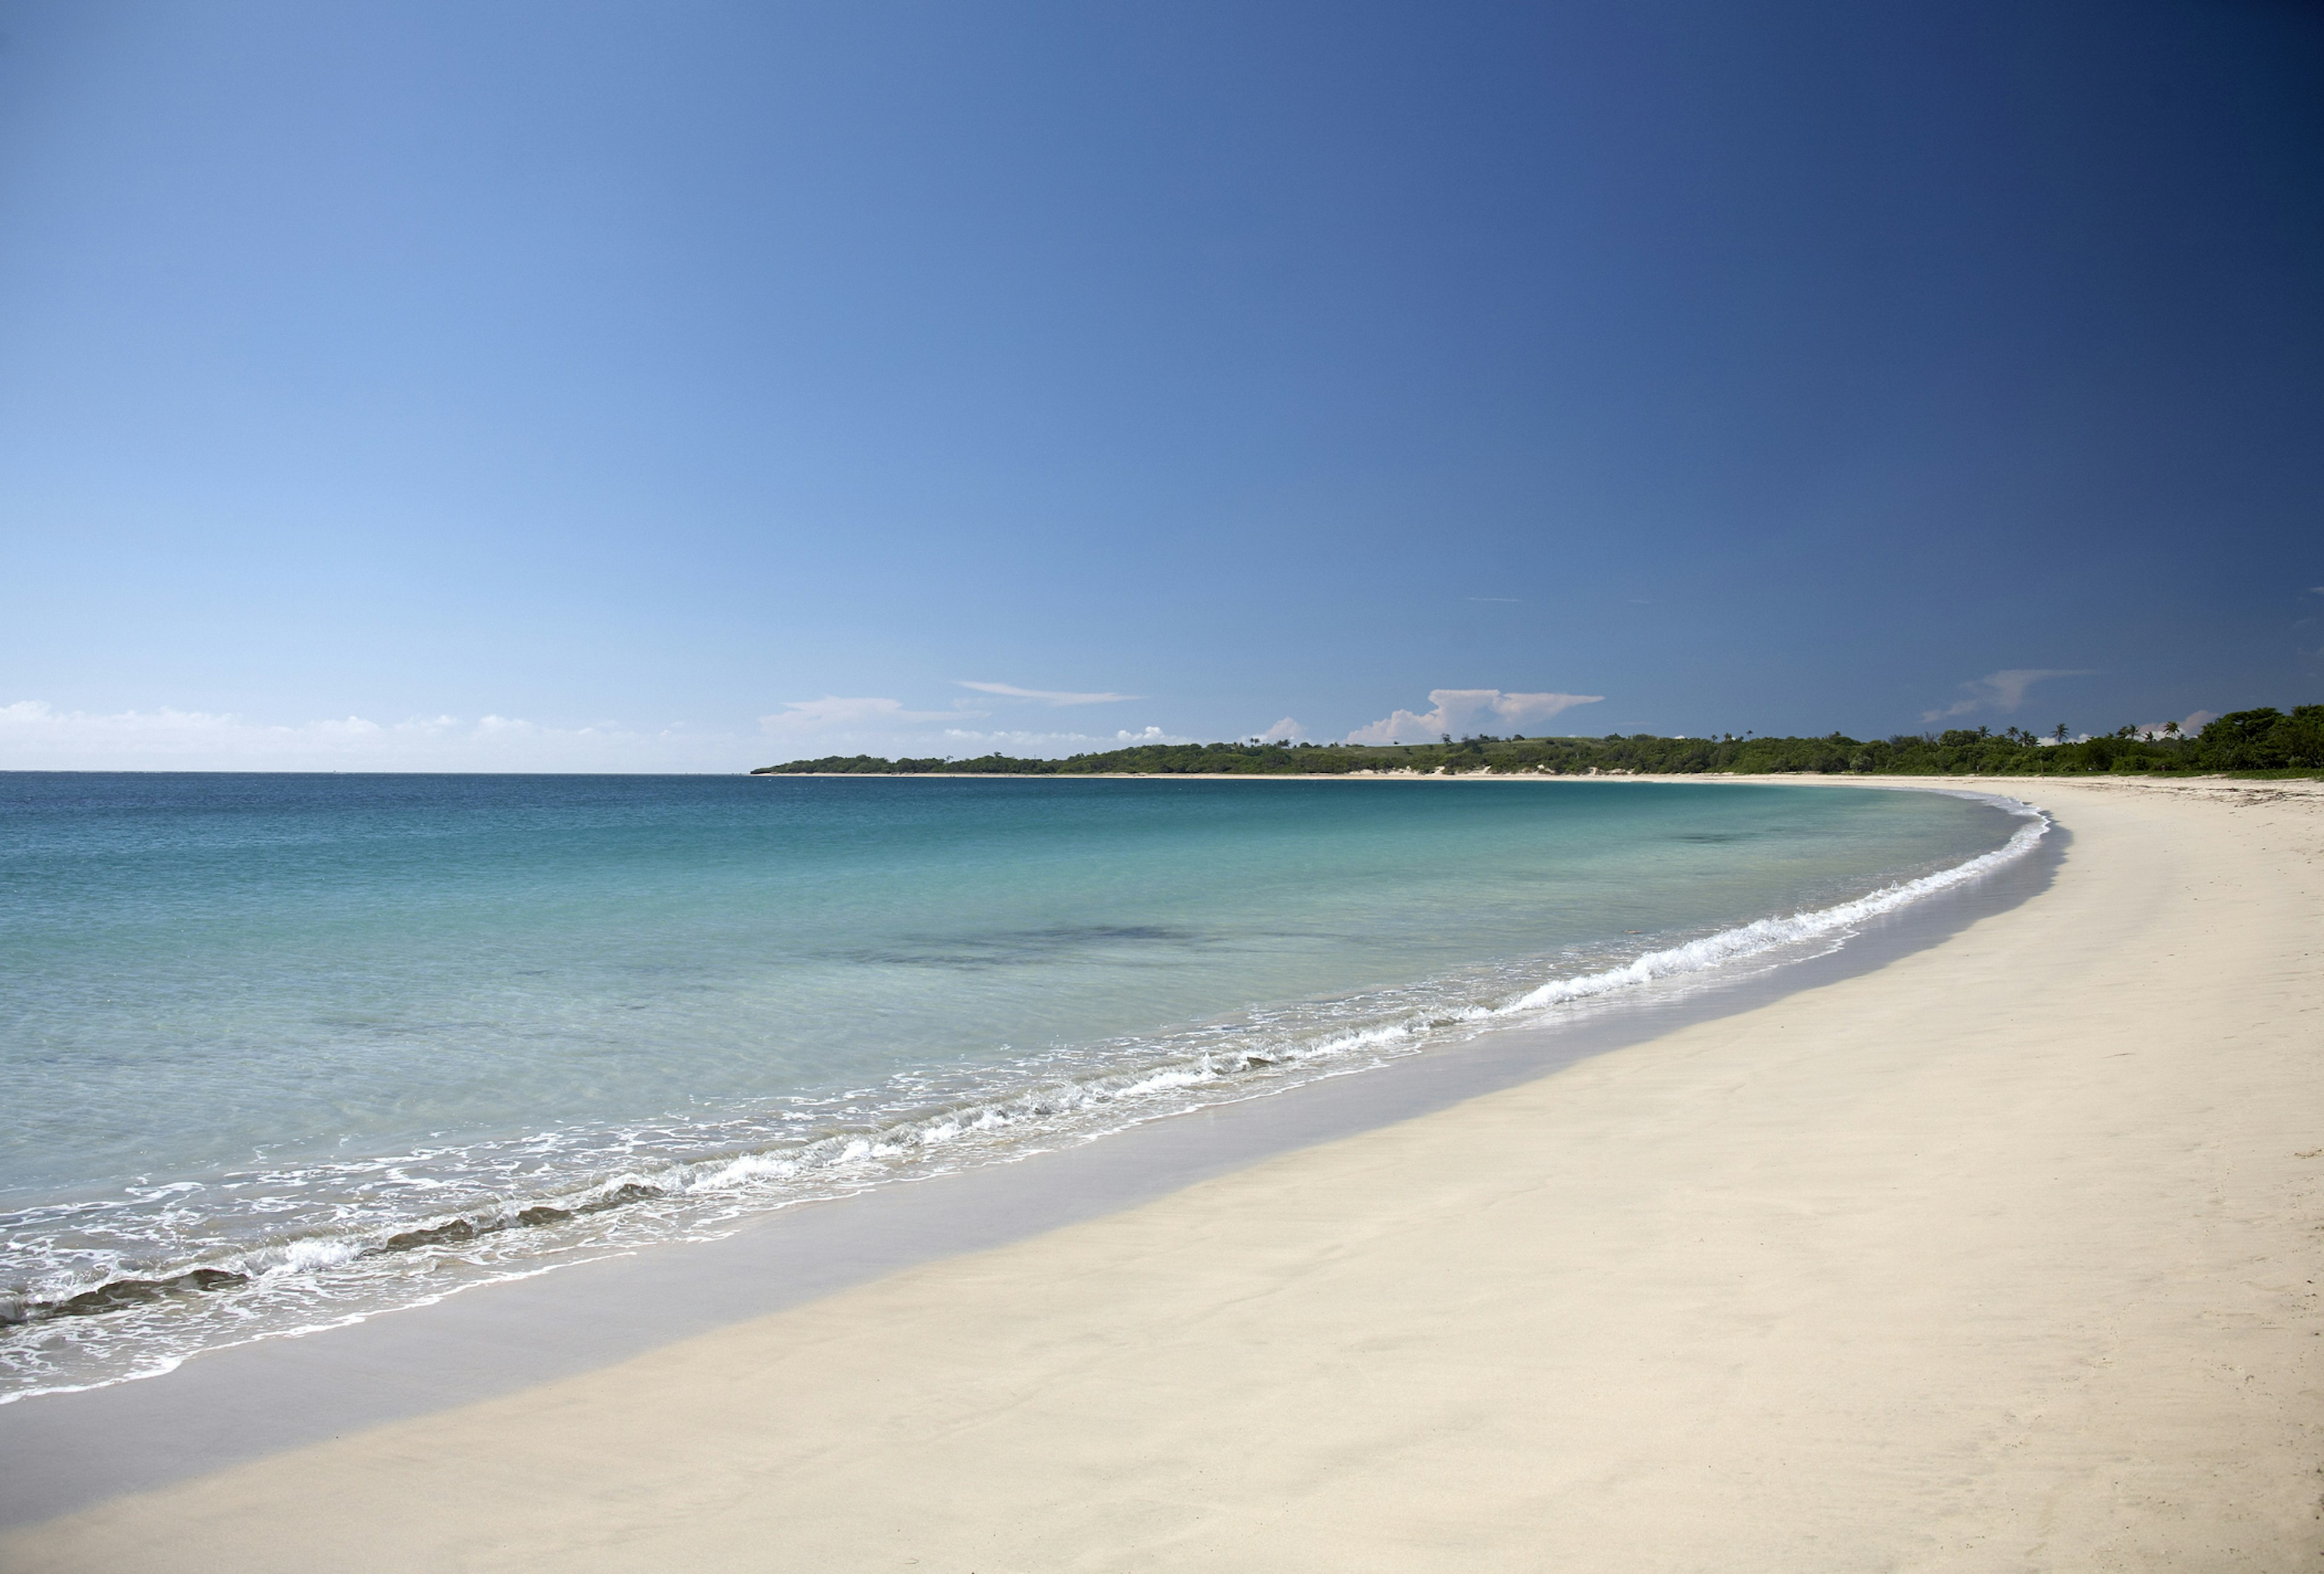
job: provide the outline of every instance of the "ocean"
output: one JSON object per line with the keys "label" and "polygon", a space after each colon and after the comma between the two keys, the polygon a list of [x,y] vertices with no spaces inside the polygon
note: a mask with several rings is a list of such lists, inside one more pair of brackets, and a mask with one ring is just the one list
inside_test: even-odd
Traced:
{"label": "ocean", "polygon": [[765,1210],[1095,1139],[1128,1125],[1458,1046],[1480,1032],[1586,1011],[1638,990],[1683,989],[1844,943],[1852,925],[2023,854],[2043,827],[2027,810],[1977,796],[1704,782],[869,778],[5,773],[0,782],[0,1401],[159,1373],[206,1348],[328,1326],[644,1244],[724,1232]]}

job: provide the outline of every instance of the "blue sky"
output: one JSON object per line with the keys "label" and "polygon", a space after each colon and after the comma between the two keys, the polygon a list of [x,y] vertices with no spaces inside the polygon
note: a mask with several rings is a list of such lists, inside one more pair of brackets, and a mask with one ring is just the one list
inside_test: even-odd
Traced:
{"label": "blue sky", "polygon": [[2291,3],[1806,5],[166,5],[0,4],[0,765],[726,769],[822,751],[1057,752],[1137,737],[1412,735],[1427,730],[1888,732],[1937,724],[2099,728],[2324,694],[2324,12]]}

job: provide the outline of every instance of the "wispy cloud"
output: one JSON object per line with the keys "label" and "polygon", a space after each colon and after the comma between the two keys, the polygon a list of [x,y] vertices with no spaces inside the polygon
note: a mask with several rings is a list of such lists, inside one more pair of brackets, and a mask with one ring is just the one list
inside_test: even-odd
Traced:
{"label": "wispy cloud", "polygon": [[1930,723],[1981,711],[2012,713],[2021,707],[2034,684],[2052,678],[2091,675],[2090,669],[2006,669],[1960,685],[1967,695],[1950,704],[1922,713],[1922,722]]}
{"label": "wispy cloud", "polygon": [[985,694],[1013,698],[1037,700],[1054,706],[1071,706],[1122,702],[1139,699],[1140,695],[1107,692],[1042,691],[1006,684],[955,679],[960,686]]}
{"label": "wispy cloud", "polygon": [[778,744],[787,759],[862,753],[895,758],[970,757],[996,751],[1024,756],[1054,756],[1120,748],[1139,743],[1191,741],[1156,726],[1100,733],[1019,728],[982,728],[962,724],[991,714],[974,709],[914,710],[894,698],[827,696],[817,701],[788,703],[780,713],[760,718],[762,734]]}
{"label": "wispy cloud", "polygon": [[956,720],[964,715],[983,715],[982,712],[908,710],[901,702],[891,698],[825,696],[815,701],[786,702],[781,712],[759,717],[761,730],[774,735],[843,728],[890,727],[899,723]]}
{"label": "wispy cloud", "polygon": [[937,752],[961,757],[996,752],[1032,757],[1051,757],[1153,743],[1185,743],[1195,740],[1169,732],[1157,725],[1137,730],[1120,729],[1109,735],[1065,732],[945,730],[940,735],[943,746]]}
{"label": "wispy cloud", "polygon": [[1286,716],[1259,735],[1261,742],[1287,741],[1296,741],[1305,735],[1305,731],[1294,718]]}
{"label": "wispy cloud", "polygon": [[1402,709],[1351,733],[1345,741],[1360,744],[1433,741],[1442,734],[1460,735],[1482,730],[1517,731],[1545,723],[1569,708],[1600,702],[1604,696],[1549,693],[1516,693],[1492,689],[1438,689],[1430,691],[1431,711],[1417,713]]}
{"label": "wispy cloud", "polygon": [[385,723],[354,715],[292,723],[262,723],[231,713],[161,709],[109,713],[60,710],[36,700],[0,706],[0,769],[390,771],[724,771],[748,768],[754,747],[747,735],[692,731],[677,724],[657,730],[604,725],[562,728],[493,713],[471,721],[446,714]]}
{"label": "wispy cloud", "polygon": [[104,713],[62,710],[32,699],[0,706],[0,769],[648,772],[738,771],[782,759],[857,752],[890,756],[973,755],[994,751],[1045,756],[1118,748],[1136,743],[1190,741],[1157,726],[1102,732],[976,728],[987,713],[974,708],[911,709],[893,697],[829,696],[786,704],[751,730],[698,731],[676,723],[657,730],[609,723],[564,728],[493,713],[472,719],[437,714],[386,723],[355,715],[290,723],[259,722],[231,713],[162,709]]}

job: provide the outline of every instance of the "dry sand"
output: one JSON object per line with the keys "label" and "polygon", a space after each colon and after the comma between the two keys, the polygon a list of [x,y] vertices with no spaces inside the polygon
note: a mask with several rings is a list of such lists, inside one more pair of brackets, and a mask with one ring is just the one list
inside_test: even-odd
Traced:
{"label": "dry sand", "polygon": [[927,1267],[582,1376],[115,1501],[0,1540],[8,1569],[2295,1569],[2324,1561],[2324,796],[2300,786],[2003,783],[2056,812],[2075,840],[2051,890],[1883,969],[1663,1037],[1449,1110],[1277,1159],[1097,1221]]}

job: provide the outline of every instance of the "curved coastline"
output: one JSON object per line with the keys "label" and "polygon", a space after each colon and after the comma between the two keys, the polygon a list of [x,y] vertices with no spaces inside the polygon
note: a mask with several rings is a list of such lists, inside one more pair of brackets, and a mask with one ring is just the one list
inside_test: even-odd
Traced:
{"label": "curved coastline", "polygon": [[[1279,1087],[1236,1091],[1195,1108],[1126,1119],[1096,1140],[1030,1149],[1014,1157],[757,1213],[710,1238],[682,1238],[462,1287],[456,1293],[324,1324],[318,1339],[273,1337],[199,1351],[161,1377],[29,1394],[0,1410],[0,1455],[19,1465],[0,1479],[0,1526],[317,1439],[579,1372],[965,1251],[988,1249],[1128,1208],[1276,1156],[1389,1126],[1551,1074],[1587,1059],[1885,966],[2046,888],[2072,838],[2026,805],[2008,800],[2034,820],[2001,848],[1894,891],[1782,921],[1766,920],[1585,980],[1563,981],[1478,1021],[1476,1036],[1388,1063],[1355,1065]],[[1996,801],[2001,794],[1908,780],[1829,785],[1941,792]],[[1738,971],[1727,964],[1790,951],[1772,966]],[[286,1377],[301,1392],[296,1407],[279,1403]],[[69,1472],[42,1463],[77,1459]]]}
{"label": "curved coastline", "polygon": [[[1451,1087],[1460,1081],[1442,1063],[1447,1054],[1470,1054],[1465,1039],[1528,1026],[1566,1035],[1577,1012],[1616,1008],[1634,991],[1731,988],[1737,966],[1787,968],[1872,921],[1990,874],[2034,851],[2050,826],[2041,813],[2006,795],[1914,783],[1912,788],[1995,805],[2024,821],[2002,846],[1921,877],[1825,907],[1772,914],[1484,1003],[1404,1012],[1390,1019],[1217,1048],[1204,1039],[1123,1061],[1043,1077],[989,1101],[927,1108],[893,1125],[615,1171],[574,1189],[504,1197],[458,1211],[217,1252],[86,1285],[12,1311],[5,1321],[44,1325],[176,1295],[233,1302],[203,1313],[220,1327],[167,1331],[129,1369],[41,1383],[0,1395],[0,1405],[162,1376],[189,1359],[264,1339],[318,1334],[606,1256],[746,1229],[761,1215],[992,1164],[1010,1164],[1207,1109],[1287,1093],[1323,1080],[1374,1072],[1418,1055]],[[242,1309],[243,1300],[267,1294],[276,1277],[401,1259],[420,1255],[424,1276],[383,1283],[363,1298]],[[491,1264],[435,1263],[433,1248],[495,1241]],[[1427,1091],[1407,1088],[1373,1111],[1376,1122],[1430,1102]],[[621,1231],[567,1239],[576,1222],[628,1220]]]}
{"label": "curved coastline", "polygon": [[[313,1567],[632,1569],[645,1555],[693,1567],[804,1567],[1418,1569],[2297,1568],[2324,1552],[2315,1509],[2314,1395],[2324,1376],[2317,1018],[2324,794],[2301,784],[2039,783],[2030,793],[2074,838],[1784,972],[1794,984],[1574,1062],[1515,1052],[1554,1035],[1485,1035],[1513,1064],[1452,1105],[1374,1125],[1342,1108],[1397,1069],[1156,1126],[1045,1160],[805,1210],[734,1242],[605,1265],[581,1326],[571,1297],[514,1285],[414,1317],[192,1363],[171,1376],[0,1413],[14,1519],[137,1486],[153,1489],[0,1534],[0,1561],[60,1574],[209,1558],[243,1574]],[[1204,1169],[1208,1134],[1297,1118],[1314,1140]],[[1949,907],[1961,922],[1932,946],[1907,933]],[[237,1416],[288,1451],[252,1459]],[[300,1433],[281,1418],[312,1404],[329,1419]],[[1011,1229],[1011,1201],[1048,1213]]]}

